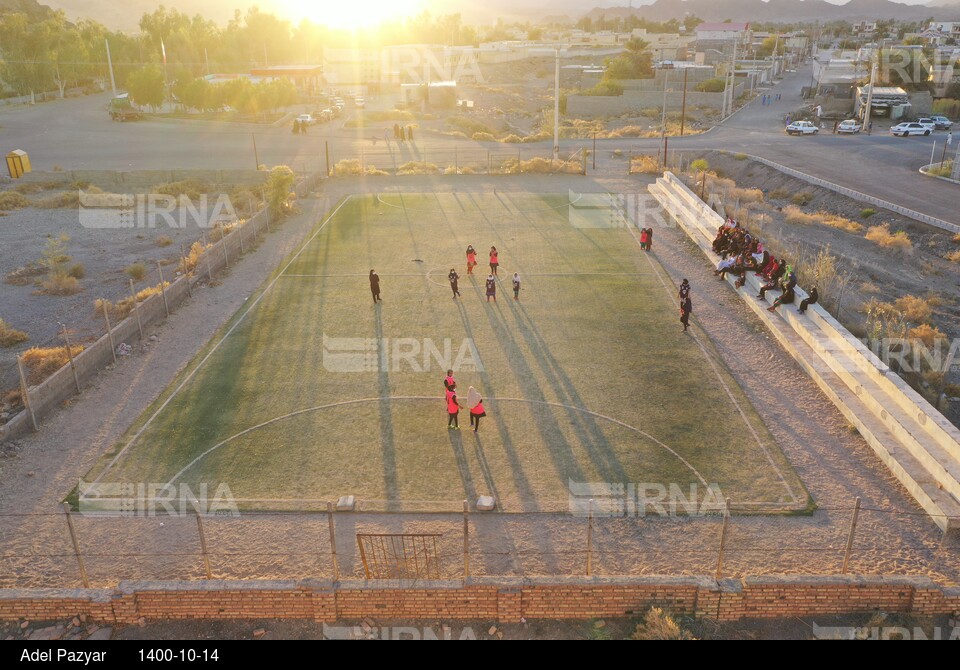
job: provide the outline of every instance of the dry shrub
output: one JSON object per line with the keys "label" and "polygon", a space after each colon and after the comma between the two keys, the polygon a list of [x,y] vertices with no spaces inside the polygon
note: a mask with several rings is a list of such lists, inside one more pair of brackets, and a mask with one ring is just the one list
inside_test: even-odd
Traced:
{"label": "dry shrub", "polygon": [[12,271],[6,275],[4,281],[9,284],[17,286],[24,286],[32,283],[38,277],[45,275],[49,271],[45,267],[32,263],[25,266],[20,267]]}
{"label": "dry shrub", "polygon": [[492,134],[488,132],[476,132],[471,135],[471,139],[475,141],[482,142],[492,142],[496,141],[496,137]]}
{"label": "dry shrub", "polygon": [[514,158],[505,165],[505,171],[511,174],[521,173],[544,174],[580,174],[582,171],[582,165],[577,161],[554,160],[540,157],[518,162]]}
{"label": "dry shrub", "polygon": [[167,236],[159,236],[154,240],[154,245],[160,248],[165,248],[170,246],[173,244],[173,240]]}
{"label": "dry shrub", "polygon": [[632,640],[691,640],[695,639],[689,631],[683,630],[670,615],[659,608],[653,607],[646,614],[631,636]]}
{"label": "dry shrub", "polygon": [[86,270],[84,265],[80,263],[74,263],[68,268],[67,273],[69,276],[74,278],[78,280],[84,279],[86,275]]}
{"label": "dry shrub", "polygon": [[958,234],[954,236],[952,240],[955,243],[960,243],[960,234]]}
{"label": "dry shrub", "polygon": [[662,170],[658,159],[651,155],[642,155],[631,158],[630,174],[637,174],[662,175]]}
{"label": "dry shrub", "polygon": [[511,133],[502,138],[500,141],[504,143],[522,143],[524,139],[519,136]]}
{"label": "dry shrub", "polygon": [[769,197],[775,200],[788,200],[791,196],[791,190],[784,188],[779,188],[770,192]]}
{"label": "dry shrub", "polygon": [[[22,360],[28,371],[28,382],[34,385],[38,384],[69,363],[69,355],[67,349],[64,345],[63,347],[41,348],[35,347],[27,350],[22,356]],[[69,353],[76,357],[84,349],[83,345],[72,345]]]}
{"label": "dry shrub", "polygon": [[155,185],[151,190],[152,193],[178,197],[185,196],[191,200],[198,200],[201,195],[210,193],[210,185],[201,180],[195,179],[184,180]]}
{"label": "dry shrub", "polygon": [[359,159],[344,159],[339,161],[338,161],[334,167],[334,176],[358,176],[362,174],[361,164]]}
{"label": "dry shrub", "polygon": [[799,192],[792,196],[790,200],[795,205],[800,206],[804,206],[810,203],[814,198],[813,194],[808,192]]}
{"label": "dry shrub", "polygon": [[860,291],[864,293],[881,293],[881,288],[875,284],[871,282],[862,282],[859,287]]}
{"label": "dry shrub", "polygon": [[25,196],[18,192],[14,191],[9,191],[5,192],[0,192],[0,211],[6,211],[24,208],[30,206],[30,201]]}
{"label": "dry shrub", "polygon": [[52,209],[75,208],[79,207],[79,195],[77,191],[65,191],[43,199],[34,202],[34,206],[44,209]]}
{"label": "dry shrub", "polygon": [[387,171],[381,170],[372,165],[367,166],[364,174],[368,176],[389,176],[389,173]]}
{"label": "dry shrub", "polygon": [[37,182],[30,182],[26,183],[17,184],[13,189],[18,193],[26,195],[36,193],[45,189],[43,183]]}
{"label": "dry shrub", "polygon": [[132,279],[137,282],[141,281],[146,277],[147,271],[146,267],[143,263],[137,262],[128,266],[124,269],[124,273],[128,275]]}
{"label": "dry shrub", "polygon": [[937,328],[925,323],[912,328],[908,332],[908,339],[921,342],[929,349],[932,349],[938,341],[943,343],[948,341],[947,336]]}
{"label": "dry shrub", "polygon": [[542,131],[535,134],[527,136],[522,139],[523,143],[535,143],[549,140],[553,137],[552,133]]}
{"label": "dry shrub", "polygon": [[933,312],[932,308],[926,300],[920,297],[907,295],[897,299],[894,303],[895,307],[902,313],[906,321],[917,324],[924,324],[929,323]]}
{"label": "dry shrub", "polygon": [[165,280],[162,284],[162,287],[160,283],[156,285],[142,289],[136,295],[136,302],[141,303],[153,296],[158,295],[164,290],[170,286],[170,282]]}
{"label": "dry shrub", "polygon": [[[183,275],[195,269],[203,255],[210,245],[204,246],[203,242],[198,240],[192,244],[187,254],[185,259],[181,259],[179,270]],[[184,267],[184,260],[187,265]]]}
{"label": "dry shrub", "polygon": [[735,187],[730,194],[730,198],[739,200],[743,203],[758,203],[764,201],[764,195],[761,189],[753,188],[743,188]]}
{"label": "dry shrub", "polygon": [[866,235],[866,239],[872,241],[885,248],[906,251],[912,249],[913,245],[905,231],[898,231],[891,233],[888,223],[870,227]]}
{"label": "dry shrub", "polygon": [[410,161],[398,167],[397,172],[398,175],[434,175],[440,172],[439,168],[434,164],[421,161]]}
{"label": "dry shrub", "polygon": [[67,296],[76,294],[82,290],[78,279],[66,273],[54,273],[40,283],[41,288],[39,293],[52,296]]}
{"label": "dry shrub", "polygon": [[24,332],[16,329],[10,326],[0,318],[0,347],[9,348],[27,341],[30,337]]}
{"label": "dry shrub", "polygon": [[[217,243],[244,222],[238,221],[237,222],[227,223],[217,223],[211,228],[208,237],[211,243]],[[167,264],[168,264],[174,261],[168,261]],[[164,264],[163,260],[160,264]]]}
{"label": "dry shrub", "polygon": [[954,262],[960,263],[960,250],[956,250],[958,251],[951,252],[946,256],[947,260]]}
{"label": "dry shrub", "polygon": [[127,317],[133,308],[133,297],[129,297],[114,303],[106,299],[99,298],[94,301],[94,317],[102,320],[105,309],[113,323],[117,322],[122,320]]}
{"label": "dry shrub", "polygon": [[823,225],[854,233],[860,232],[864,226],[858,223],[837,215],[824,212],[810,213],[804,212],[795,205],[789,205],[783,208],[786,223],[797,225]]}

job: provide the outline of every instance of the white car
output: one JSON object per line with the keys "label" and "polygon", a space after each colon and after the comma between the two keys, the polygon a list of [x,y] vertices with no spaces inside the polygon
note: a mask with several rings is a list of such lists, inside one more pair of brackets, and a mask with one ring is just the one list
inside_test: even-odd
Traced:
{"label": "white car", "polygon": [[860,132],[863,126],[855,119],[849,119],[841,122],[837,127],[836,133],[856,134]]}
{"label": "white car", "polygon": [[301,114],[296,119],[300,124],[313,125],[315,121],[314,117],[310,114]]}
{"label": "white car", "polygon": [[934,116],[930,118],[936,125],[936,129],[941,130],[948,130],[952,127],[953,123],[951,120],[946,117],[942,116]]}
{"label": "white car", "polygon": [[890,131],[892,135],[897,136],[905,137],[909,135],[919,135],[928,136],[932,133],[932,129],[929,127],[916,122],[905,122],[892,127]]}
{"label": "white car", "polygon": [[788,135],[799,135],[816,134],[819,132],[819,128],[813,123],[809,121],[796,121],[786,126],[785,130]]}
{"label": "white car", "polygon": [[356,97],[355,100],[355,105],[357,108],[361,108],[365,107],[365,101],[363,97]]}
{"label": "white car", "polygon": [[936,121],[932,118],[924,117],[926,118],[920,118],[916,121],[921,125],[928,128],[932,131],[936,130],[937,126]]}

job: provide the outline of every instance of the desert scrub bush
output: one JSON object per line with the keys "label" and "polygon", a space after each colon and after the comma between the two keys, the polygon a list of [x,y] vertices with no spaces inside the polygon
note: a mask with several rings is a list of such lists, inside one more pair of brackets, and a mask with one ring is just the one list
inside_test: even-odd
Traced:
{"label": "desert scrub bush", "polygon": [[960,234],[956,234],[952,239],[953,242],[956,243],[960,243]]}
{"label": "desert scrub bush", "polygon": [[730,199],[741,200],[741,203],[759,203],[764,201],[764,195],[761,189],[754,188],[746,188],[734,187],[730,193]]}
{"label": "desert scrub bush", "polygon": [[872,208],[863,208],[860,213],[860,217],[866,219],[873,216],[878,212]]}
{"label": "desert scrub bush", "polygon": [[496,137],[492,133],[486,132],[474,132],[471,136],[472,140],[480,142],[492,142],[496,141]]}
{"label": "desert scrub bush", "polygon": [[903,315],[906,321],[916,324],[924,324],[929,323],[932,316],[933,310],[929,303],[923,298],[911,295],[906,295],[895,300],[894,305]]}
{"label": "desert scrub bush", "polygon": [[79,195],[77,191],[66,191],[33,202],[34,206],[43,209],[66,209],[79,207]]}
{"label": "desert scrub bush", "polygon": [[659,608],[653,606],[645,615],[641,623],[639,623],[631,636],[631,640],[695,640],[691,633],[683,629],[670,615]]}
{"label": "desert scrub bush", "polygon": [[86,270],[84,265],[80,263],[73,263],[67,270],[67,274],[71,277],[75,279],[80,280],[84,279],[86,275]]}
{"label": "desert scrub bush", "polygon": [[946,257],[949,261],[960,263],[960,250],[959,250],[948,253]]}
{"label": "desert scrub bush", "polygon": [[803,211],[794,205],[789,205],[783,208],[783,214],[787,223],[798,225],[823,225],[835,228],[852,233],[858,233],[864,229],[862,225],[858,223],[837,215],[824,212],[808,213]]}
{"label": "desert scrub bush", "polygon": [[140,282],[146,277],[147,271],[146,267],[141,261],[127,266],[123,272],[136,282]]}
{"label": "desert scrub bush", "polygon": [[515,134],[508,134],[499,141],[505,143],[522,143],[524,139]]}
{"label": "desert scrub bush", "polygon": [[0,211],[7,211],[24,208],[30,206],[30,200],[20,193],[15,191],[7,191],[5,192],[0,192]]}
{"label": "desert scrub bush", "polygon": [[786,200],[791,197],[791,193],[788,189],[782,188],[777,188],[769,193],[769,198],[776,200]]}
{"label": "desert scrub bush", "polygon": [[441,171],[435,164],[418,161],[411,161],[399,166],[397,170],[397,175],[432,175],[437,174]]}
{"label": "desert scrub bush", "polygon": [[389,176],[389,173],[387,171],[381,170],[372,165],[368,165],[365,170],[364,174],[368,176]]}
{"label": "desert scrub bush", "polygon": [[4,281],[9,284],[17,286],[25,286],[34,282],[35,278],[45,275],[48,271],[46,267],[36,263],[31,263],[24,266],[19,267],[5,275]]}
{"label": "desert scrub bush", "polygon": [[152,193],[178,197],[185,196],[192,201],[197,200],[203,195],[210,192],[210,185],[202,180],[194,179],[183,180],[154,185],[151,190]]}
{"label": "desert scrub bush", "polygon": [[[35,385],[41,382],[69,363],[69,356],[67,348],[63,347],[44,348],[34,347],[23,353],[22,360],[27,370],[28,382]],[[76,356],[84,350],[83,345],[72,345],[69,353]]]}
{"label": "desert scrub bush", "polygon": [[10,326],[2,319],[0,319],[0,347],[9,348],[28,341],[29,337],[25,332],[16,329]]}
{"label": "desert scrub bush", "polygon": [[21,183],[14,186],[14,191],[21,194],[28,195],[44,190],[44,186],[43,183],[37,182],[30,182],[26,183]]}
{"label": "desert scrub bush", "polygon": [[94,301],[94,318],[102,319],[105,310],[113,323],[117,323],[127,317],[133,309],[133,300],[132,296],[123,299],[115,303],[103,298],[99,298]]}
{"label": "desert scrub bush", "polygon": [[933,349],[938,342],[942,345],[949,342],[949,338],[941,331],[937,328],[929,324],[920,324],[910,329],[907,335],[907,339],[920,342],[929,349]]}
{"label": "desert scrub bush", "polygon": [[446,125],[470,135],[478,133],[486,133],[492,135],[497,135],[497,130],[489,125],[478,120],[460,115],[454,115],[446,119]]}
{"label": "desert scrub bush", "polygon": [[639,174],[660,175],[662,172],[658,159],[651,155],[634,156],[631,160],[629,174]]}
{"label": "desert scrub bush", "polygon": [[739,161],[743,161],[747,159],[748,157],[746,154],[742,153],[737,153],[733,156],[735,160]]}
{"label": "desert scrub bush", "polygon": [[154,241],[154,245],[159,248],[165,248],[170,246],[173,244],[173,240],[170,237],[161,235],[157,237]]}
{"label": "desert scrub bush", "polygon": [[73,295],[81,291],[79,280],[65,273],[62,274],[58,273],[50,276],[40,282],[40,289],[38,293],[51,296],[66,296]]}
{"label": "desert scrub bush", "polygon": [[874,242],[882,247],[905,251],[912,249],[913,245],[906,232],[902,231],[891,232],[888,224],[877,225],[869,228],[866,234],[866,239]]}
{"label": "desert scrub bush", "polygon": [[335,164],[334,169],[334,176],[358,176],[362,174],[361,164],[359,159],[342,159]]}
{"label": "desert scrub bush", "polygon": [[581,164],[577,161],[554,160],[540,157],[518,162],[514,159],[508,162],[507,171],[511,174],[521,173],[544,174],[581,174],[582,170]]}
{"label": "desert scrub bush", "polygon": [[814,197],[812,193],[806,192],[799,192],[792,196],[790,200],[792,204],[799,206],[805,206],[812,201]]}

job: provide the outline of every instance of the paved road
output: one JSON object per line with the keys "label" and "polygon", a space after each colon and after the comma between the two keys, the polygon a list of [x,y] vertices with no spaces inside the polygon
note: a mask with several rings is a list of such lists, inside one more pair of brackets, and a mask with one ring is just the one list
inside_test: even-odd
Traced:
{"label": "paved road", "polygon": [[[370,138],[383,130],[351,131],[338,126],[314,127],[307,137],[291,135],[289,128],[216,122],[145,121],[123,124],[111,121],[105,111],[107,94],[0,111],[0,152],[19,147],[28,151],[37,170],[95,168],[124,170],[137,169],[254,167],[253,134],[256,138],[259,162],[267,164],[287,163],[298,169],[322,169],[326,141],[334,159],[359,155],[360,149],[385,151],[382,140],[374,150]],[[771,106],[761,106],[759,100],[747,106],[723,125],[704,135],[672,139],[670,149],[725,149],[761,156],[853,189],[954,222],[960,220],[956,204],[960,187],[919,175],[917,169],[929,161],[934,141],[942,148],[944,132],[928,137],[895,138],[877,127],[872,136],[837,136],[825,130],[819,136],[789,137],[783,132],[782,115],[803,105],[798,91],[811,80],[808,66],[781,82],[773,91],[782,93],[782,101]],[[513,150],[517,145],[486,146],[470,141],[424,135],[414,145],[404,145],[397,156],[398,163],[438,151]],[[608,140],[600,142],[601,149],[650,150],[660,146],[657,140]],[[585,141],[563,141],[563,152],[591,144]],[[549,146],[523,145],[522,151],[549,151]]]}

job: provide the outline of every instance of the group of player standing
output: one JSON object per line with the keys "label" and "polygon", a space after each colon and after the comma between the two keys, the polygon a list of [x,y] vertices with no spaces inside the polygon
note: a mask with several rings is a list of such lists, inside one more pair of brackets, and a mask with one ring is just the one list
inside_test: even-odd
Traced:
{"label": "group of player standing", "polygon": [[[457,386],[452,370],[447,370],[447,374],[443,381],[445,392],[448,420],[448,430],[459,430],[458,418],[460,409],[465,406],[457,396],[456,390]],[[486,416],[482,398],[473,386],[468,388],[467,404],[470,414],[470,425],[476,434],[479,429],[480,419]]]}
{"label": "group of player standing", "polygon": [[[495,246],[491,246],[489,253],[489,259],[490,273],[486,279],[485,284],[487,302],[496,302],[497,282],[499,263],[499,252]],[[467,274],[473,275],[473,269],[477,264],[477,253],[473,245],[468,245],[466,252]],[[448,277],[453,294],[453,300],[461,296],[459,289],[459,281],[460,277],[455,268],[451,268]],[[512,278],[512,284],[515,301],[518,301],[521,288],[521,279],[519,273],[515,272]]]}

